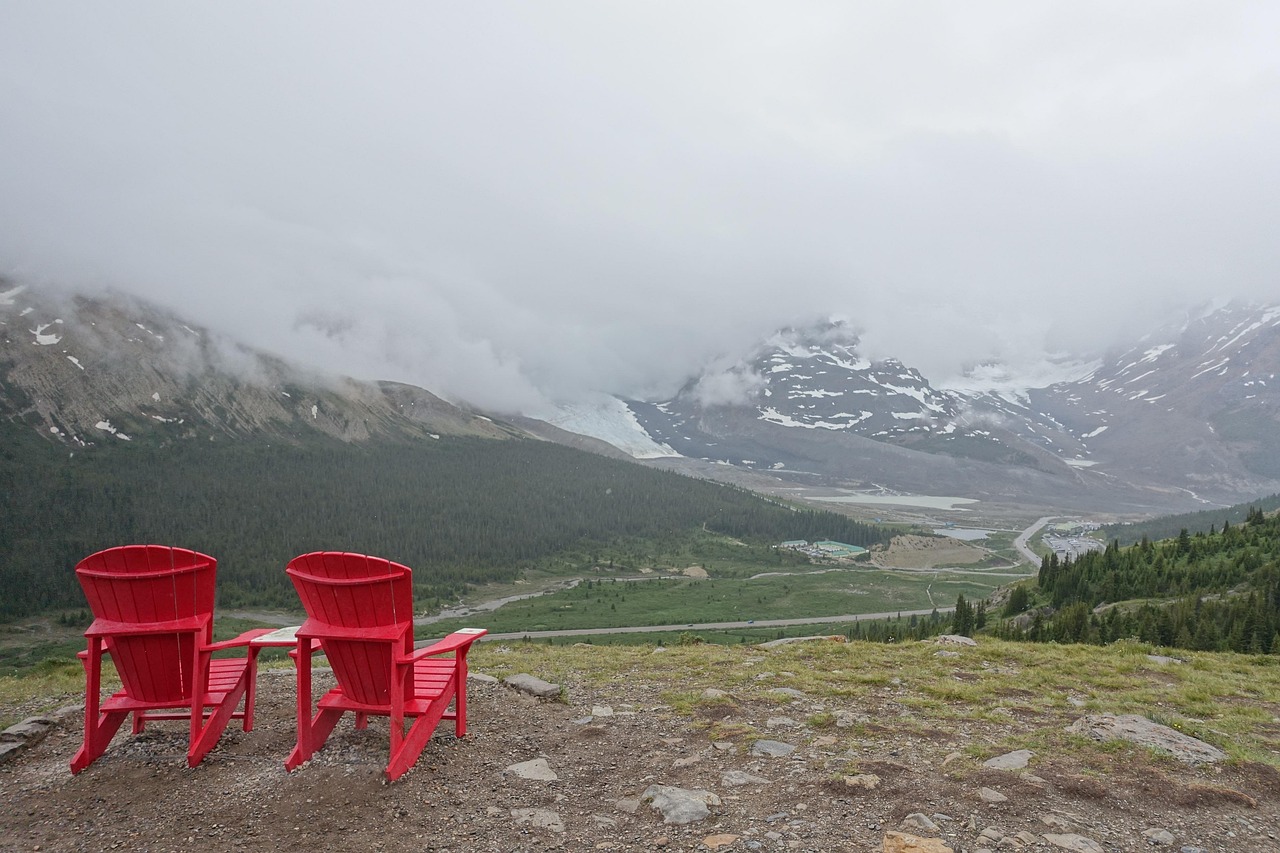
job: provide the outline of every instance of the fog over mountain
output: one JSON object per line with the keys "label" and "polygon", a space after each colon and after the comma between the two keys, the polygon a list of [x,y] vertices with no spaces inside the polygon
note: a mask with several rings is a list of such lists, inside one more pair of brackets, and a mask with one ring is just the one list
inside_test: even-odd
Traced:
{"label": "fog over mountain", "polygon": [[[1056,350],[1084,354],[1205,302],[1241,297],[1272,301],[1276,292],[1280,129],[1280,6],[1264,2],[885,4],[711,2],[694,4],[155,3],[69,4],[5,4],[0,19],[0,270],[14,280],[128,290],[293,360],[363,378],[406,381],[495,411],[542,412],[548,404],[607,392],[635,399],[669,399],[696,370],[787,325],[838,314],[860,329],[863,355],[902,359],[939,387],[975,362],[998,358],[1030,371]],[[735,394],[732,380],[706,394]]]}

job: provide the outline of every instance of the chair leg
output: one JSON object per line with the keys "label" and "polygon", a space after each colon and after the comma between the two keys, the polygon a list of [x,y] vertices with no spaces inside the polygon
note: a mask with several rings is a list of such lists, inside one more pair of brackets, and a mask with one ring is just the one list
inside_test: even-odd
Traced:
{"label": "chair leg", "polygon": [[98,719],[86,726],[84,742],[73,758],[71,764],[71,773],[76,774],[83,770],[104,753],[111,740],[129,714],[124,711],[109,711],[98,715]]}
{"label": "chair leg", "polygon": [[251,645],[248,651],[247,686],[245,697],[242,730],[248,732],[252,731],[256,701],[256,674],[257,658],[261,648]]}
{"label": "chair leg", "polygon": [[237,707],[248,686],[247,672],[231,691],[227,692],[223,700],[205,720],[202,707],[193,707],[192,712],[193,721],[199,718],[202,723],[197,735],[190,744],[188,755],[188,766],[193,767],[198,765],[206,754],[216,745]]}
{"label": "chair leg", "polygon": [[407,734],[397,743],[393,735],[393,743],[386,774],[388,781],[395,781],[413,767],[443,716],[452,698],[446,695],[431,704],[426,713],[414,720]]}
{"label": "chair leg", "polygon": [[287,758],[285,764],[286,770],[292,771],[310,759],[315,753],[321,749],[342,715],[342,710],[324,709],[319,712],[314,720],[309,722],[307,733],[300,731],[298,742]]}

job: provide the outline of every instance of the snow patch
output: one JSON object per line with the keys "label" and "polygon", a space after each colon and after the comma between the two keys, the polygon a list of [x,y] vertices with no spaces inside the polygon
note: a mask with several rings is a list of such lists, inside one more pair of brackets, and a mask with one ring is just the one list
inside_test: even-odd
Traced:
{"label": "snow patch", "polygon": [[[610,397],[595,401],[561,406],[543,420],[569,432],[596,438],[606,442],[635,458],[645,459],[681,456],[667,444],[655,442],[643,428],[633,412],[624,401]],[[657,409],[666,412],[660,404]]]}
{"label": "snow patch", "polygon": [[70,361],[77,367],[81,370],[85,370],[84,366],[80,362],[76,357],[68,355],[67,358]]}
{"label": "snow patch", "polygon": [[132,439],[127,435],[117,430],[108,420],[102,420],[95,424],[96,428],[110,433],[122,440],[129,441]]}
{"label": "snow patch", "polygon": [[55,324],[61,324],[62,320],[55,320],[54,323],[48,324],[38,325],[37,328],[29,331],[35,335],[35,344],[43,346],[54,345],[61,341],[63,336],[59,334],[44,334],[45,330]]}

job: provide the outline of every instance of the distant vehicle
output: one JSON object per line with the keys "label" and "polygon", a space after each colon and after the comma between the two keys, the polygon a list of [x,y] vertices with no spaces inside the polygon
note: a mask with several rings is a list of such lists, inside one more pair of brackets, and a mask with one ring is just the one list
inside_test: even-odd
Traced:
{"label": "distant vehicle", "polygon": [[754,621],[756,620],[747,620],[747,624],[754,624]]}

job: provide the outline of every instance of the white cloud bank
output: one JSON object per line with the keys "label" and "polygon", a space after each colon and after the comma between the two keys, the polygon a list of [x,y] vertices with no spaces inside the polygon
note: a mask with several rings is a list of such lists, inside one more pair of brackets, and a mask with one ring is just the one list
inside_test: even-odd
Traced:
{"label": "white cloud bank", "polygon": [[485,406],[511,411],[600,392],[669,394],[696,367],[797,319],[838,312],[857,319],[870,356],[893,355],[938,380],[981,358],[1039,359],[1047,347],[1096,346],[1186,302],[1228,296],[1274,298],[1278,264],[1280,149],[1280,6],[1270,2],[711,3],[167,3],[153,2],[6,4],[0,21],[0,273],[84,286],[117,285],[293,359],[360,376],[399,379]]}

